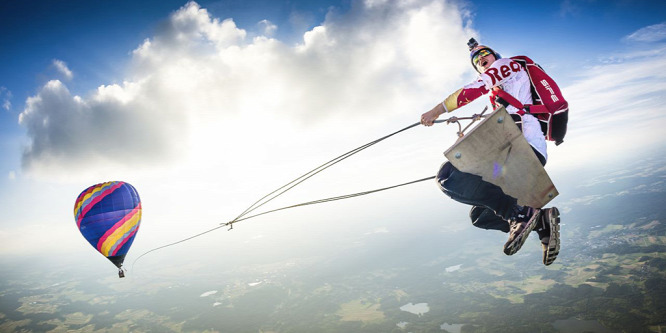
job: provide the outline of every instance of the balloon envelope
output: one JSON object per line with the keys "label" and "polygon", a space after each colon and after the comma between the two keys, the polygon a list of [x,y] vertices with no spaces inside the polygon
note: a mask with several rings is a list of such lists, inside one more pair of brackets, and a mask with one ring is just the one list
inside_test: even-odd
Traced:
{"label": "balloon envelope", "polygon": [[120,268],[139,228],[142,210],[139,196],[135,188],[128,183],[119,181],[112,181],[91,186],[82,192],[75,201],[74,214],[77,226],[84,237],[96,250],[106,257],[119,268]]}

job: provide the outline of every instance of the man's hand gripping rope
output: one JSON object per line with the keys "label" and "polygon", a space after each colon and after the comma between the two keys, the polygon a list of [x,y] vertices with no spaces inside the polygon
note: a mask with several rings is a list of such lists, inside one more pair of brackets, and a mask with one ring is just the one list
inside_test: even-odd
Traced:
{"label": "man's hand gripping rope", "polygon": [[[469,117],[459,117],[453,116],[447,119],[435,120],[431,123],[441,123],[445,122],[447,124],[456,123],[460,129],[457,133],[459,138],[463,137],[466,130],[475,122],[482,119],[484,116],[485,118],[484,114],[488,109],[487,105],[480,114],[475,114]],[[463,130],[460,120],[472,120]],[[423,123],[424,119],[422,115],[422,125],[430,126]]]}

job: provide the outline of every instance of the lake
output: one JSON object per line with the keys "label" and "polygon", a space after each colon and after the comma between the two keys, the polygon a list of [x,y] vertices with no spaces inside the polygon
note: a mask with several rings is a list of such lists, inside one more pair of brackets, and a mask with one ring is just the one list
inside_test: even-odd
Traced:
{"label": "lake", "polygon": [[426,313],[429,312],[429,308],[427,303],[421,303],[415,304],[409,303],[400,307],[400,310],[408,312],[421,316]]}

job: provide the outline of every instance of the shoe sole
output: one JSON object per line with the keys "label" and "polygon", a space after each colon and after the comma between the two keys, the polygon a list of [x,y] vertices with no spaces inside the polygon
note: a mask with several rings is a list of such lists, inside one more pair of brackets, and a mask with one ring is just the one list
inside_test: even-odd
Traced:
{"label": "shoe sole", "polygon": [[539,219],[541,214],[541,210],[536,210],[536,211],[528,222],[526,228],[512,241],[504,245],[504,253],[507,255],[512,255],[518,252],[522,247],[529,235],[535,227]]}
{"label": "shoe sole", "polygon": [[559,211],[555,206],[549,210],[544,218],[547,218],[548,220],[551,232],[548,243],[544,251],[543,256],[543,263],[547,266],[553,263],[556,259],[559,253],[560,247],[560,234],[559,230],[560,216]]}

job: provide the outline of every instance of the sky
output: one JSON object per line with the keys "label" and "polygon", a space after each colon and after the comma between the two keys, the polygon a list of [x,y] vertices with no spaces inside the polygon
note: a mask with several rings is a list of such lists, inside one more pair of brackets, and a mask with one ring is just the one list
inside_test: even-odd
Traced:
{"label": "sky", "polygon": [[[564,195],[578,171],[599,168],[628,159],[640,152],[663,154],[666,119],[662,110],[666,87],[666,4],[662,1],[514,1],[510,5],[494,1],[406,0],[278,1],[26,1],[0,2],[0,179],[0,256],[93,253],[76,229],[72,212],[75,198],[89,185],[119,179],[135,185],[142,199],[144,218],[129,258],[156,247],[229,221],[260,197],[338,155],[418,121],[421,114],[476,77],[465,44],[471,36],[506,56],[525,54],[540,64],[558,83],[570,105],[570,126],[563,146],[549,145],[548,173]],[[248,221],[231,232],[212,235],[180,248],[204,247],[208,251],[231,250],[270,250],[276,241],[297,243],[305,238],[330,237],[352,225],[360,232],[394,232],[409,221],[436,221],[447,215],[446,229],[467,226],[465,209],[445,198],[431,182],[363,198],[286,211]],[[309,180],[272,204],[270,208],[386,186],[434,175],[444,158],[442,152],[455,142],[455,127],[441,124],[430,128],[418,127],[373,147]],[[463,116],[479,112],[488,101],[485,97],[456,112]]]}

